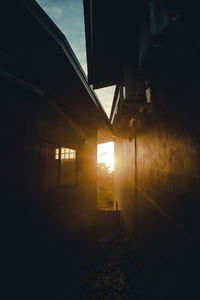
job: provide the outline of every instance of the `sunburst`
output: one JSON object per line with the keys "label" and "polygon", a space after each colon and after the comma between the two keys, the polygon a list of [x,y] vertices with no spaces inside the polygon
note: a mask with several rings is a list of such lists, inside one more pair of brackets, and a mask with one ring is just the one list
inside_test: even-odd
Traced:
{"label": "sunburst", "polygon": [[114,143],[112,142],[107,142],[109,143],[100,144],[98,145],[97,154],[97,162],[100,163],[104,163],[108,166],[110,171],[113,171],[114,169]]}

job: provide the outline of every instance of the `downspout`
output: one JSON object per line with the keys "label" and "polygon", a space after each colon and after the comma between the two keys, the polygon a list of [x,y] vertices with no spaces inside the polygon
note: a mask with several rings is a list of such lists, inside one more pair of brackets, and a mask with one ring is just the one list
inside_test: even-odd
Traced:
{"label": "downspout", "polygon": [[[138,240],[138,198],[137,181],[138,181],[137,178],[137,171],[138,173],[137,168],[137,131],[136,129],[134,138],[135,144],[134,142],[135,150],[134,148],[135,156],[135,162],[134,160],[135,168],[135,182],[134,197],[135,195],[134,208],[135,213],[134,216],[134,222],[135,234],[135,238],[137,242]],[[137,121],[135,121],[135,126],[137,129]]]}
{"label": "downspout", "polygon": [[133,226],[135,234],[135,239],[137,242],[138,238],[138,181],[137,183],[138,180],[137,175],[138,177],[137,162],[137,119],[135,115],[134,117],[130,119],[129,124],[129,139],[130,143],[132,140],[134,143],[134,158],[132,163],[135,171],[133,180],[132,180],[134,185],[133,188],[132,193],[133,191],[132,199],[133,197],[133,210],[134,208],[133,217]]}

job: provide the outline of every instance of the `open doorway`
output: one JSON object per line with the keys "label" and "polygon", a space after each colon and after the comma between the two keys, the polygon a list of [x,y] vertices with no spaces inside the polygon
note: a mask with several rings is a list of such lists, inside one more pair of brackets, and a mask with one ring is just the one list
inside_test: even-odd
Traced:
{"label": "open doorway", "polygon": [[114,143],[112,142],[107,142],[109,143],[99,144],[97,150],[97,209],[108,210],[113,210],[114,208]]}

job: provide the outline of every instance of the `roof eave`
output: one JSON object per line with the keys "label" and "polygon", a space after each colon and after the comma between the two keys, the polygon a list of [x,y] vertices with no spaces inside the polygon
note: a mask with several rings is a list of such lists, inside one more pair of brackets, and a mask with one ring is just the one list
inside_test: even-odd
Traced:
{"label": "roof eave", "polygon": [[29,12],[45,29],[59,45],[63,51],[73,67],[74,70],[78,76],[94,105],[101,117],[102,123],[102,127],[107,126],[112,132],[112,127],[102,106],[96,95],[89,85],[87,78],[83,70],[72,49],[66,38],[60,30],[43,10],[35,0],[29,0],[28,2],[25,0],[20,0],[23,5]]}

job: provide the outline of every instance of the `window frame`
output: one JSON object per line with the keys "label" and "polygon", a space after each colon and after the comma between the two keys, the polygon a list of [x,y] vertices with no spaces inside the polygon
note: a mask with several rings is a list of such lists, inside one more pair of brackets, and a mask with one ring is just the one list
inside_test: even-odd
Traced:
{"label": "window frame", "polygon": [[[68,144],[67,146],[62,144],[63,145],[59,144],[57,148],[59,148],[59,156],[58,161],[59,159],[58,166],[59,164],[58,173],[58,187],[73,187],[77,186],[77,152],[78,152],[76,148],[75,147]],[[74,150],[76,155],[75,160],[74,158],[75,168],[75,177],[74,184],[62,184],[61,181],[61,170],[62,162],[61,164],[62,159],[61,157],[62,153],[61,150],[62,148],[66,148],[70,150]],[[65,156],[65,153],[64,154]]]}
{"label": "window frame", "polygon": [[[51,140],[45,139],[40,139],[40,143],[49,143],[52,147],[52,145],[55,147],[54,154],[53,153],[55,161],[56,160],[58,160],[57,165],[57,173],[58,173],[56,182],[54,186],[50,186],[46,185],[46,187],[42,182],[40,173],[39,183],[40,187],[46,189],[53,189],[68,187],[76,187],[77,185],[77,180],[78,176],[77,171],[77,163],[78,151],[76,146],[75,148],[75,145],[63,143],[59,143]],[[74,183],[72,184],[61,184],[61,148],[65,148],[76,151],[75,152],[75,156],[74,160],[75,168],[75,174]],[[39,155],[40,155],[42,148],[41,146],[39,149]],[[56,150],[59,149],[59,152],[56,153]],[[58,158],[56,159],[56,154],[58,154]],[[39,168],[41,168],[40,164],[39,163]],[[39,160],[40,161],[41,157]]]}

